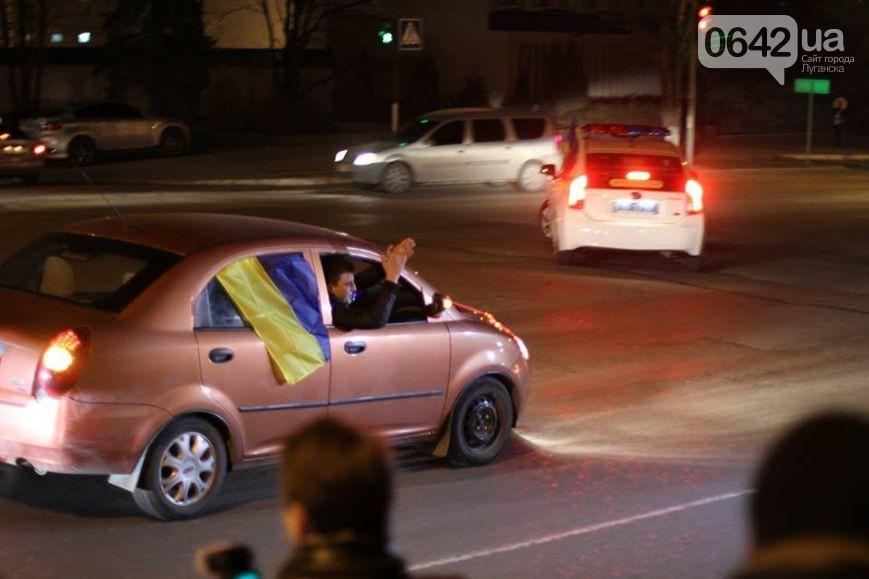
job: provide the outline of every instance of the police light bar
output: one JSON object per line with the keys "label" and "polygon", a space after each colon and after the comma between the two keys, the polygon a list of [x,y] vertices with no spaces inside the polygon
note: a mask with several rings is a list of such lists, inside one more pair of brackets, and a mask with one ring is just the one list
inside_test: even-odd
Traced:
{"label": "police light bar", "polygon": [[637,125],[615,124],[587,124],[582,127],[583,132],[587,135],[605,135],[617,137],[638,137],[642,136],[659,137],[665,137],[671,134],[669,129],[661,127]]}

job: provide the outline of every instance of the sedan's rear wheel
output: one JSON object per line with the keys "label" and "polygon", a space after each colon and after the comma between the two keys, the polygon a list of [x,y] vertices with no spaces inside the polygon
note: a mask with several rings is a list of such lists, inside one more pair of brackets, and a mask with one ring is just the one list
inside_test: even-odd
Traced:
{"label": "sedan's rear wheel", "polygon": [[160,154],[164,156],[177,156],[186,153],[189,147],[187,138],[183,131],[177,127],[169,127],[162,132],[159,146]]}
{"label": "sedan's rear wheel", "polygon": [[223,439],[214,427],[202,420],[190,417],[182,419],[168,427],[155,441],[145,462],[139,488],[134,489],[133,496],[138,506],[147,514],[160,520],[177,520],[195,517],[206,510],[221,488],[227,467],[227,454]]}
{"label": "sedan's rear wheel", "polygon": [[80,136],[73,139],[68,146],[68,156],[71,163],[78,166],[83,166],[92,164],[96,159],[97,150],[94,141],[87,137]]}
{"label": "sedan's rear wheel", "polygon": [[513,408],[509,393],[501,382],[493,378],[483,378],[468,387],[454,407],[450,425],[450,446],[448,457],[451,462],[458,465],[481,465],[489,463],[495,459],[508,441],[513,422]]}

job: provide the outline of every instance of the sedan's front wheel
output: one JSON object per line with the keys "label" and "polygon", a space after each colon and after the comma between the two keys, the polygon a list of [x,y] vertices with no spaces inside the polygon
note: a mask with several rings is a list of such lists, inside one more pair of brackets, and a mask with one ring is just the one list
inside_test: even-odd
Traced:
{"label": "sedan's front wheel", "polygon": [[513,406],[509,393],[501,382],[493,378],[482,378],[467,388],[455,405],[451,418],[450,447],[448,455],[450,462],[457,465],[481,465],[489,463],[495,459],[508,441],[513,423]]}
{"label": "sedan's front wheel", "polygon": [[401,194],[407,192],[411,187],[413,178],[410,168],[405,164],[401,162],[393,162],[386,166],[383,172],[381,180],[381,187],[386,193],[393,194]]}
{"label": "sedan's front wheel", "polygon": [[196,517],[206,509],[220,490],[227,468],[227,453],[223,439],[215,428],[203,420],[191,417],[180,420],[171,425],[155,440],[145,462],[139,487],[133,491],[134,502],[147,514],[160,520],[178,520]]}

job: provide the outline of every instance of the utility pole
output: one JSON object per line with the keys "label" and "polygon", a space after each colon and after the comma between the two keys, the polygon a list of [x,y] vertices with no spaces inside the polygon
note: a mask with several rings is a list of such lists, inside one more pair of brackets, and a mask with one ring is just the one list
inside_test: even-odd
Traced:
{"label": "utility pole", "polygon": [[693,25],[691,31],[691,47],[689,57],[689,92],[685,131],[685,158],[689,167],[693,167],[695,156],[697,97],[697,69],[698,55],[697,51],[698,29],[701,20],[712,13],[712,6],[704,6],[698,9],[696,0],[691,0],[689,11],[691,15]]}

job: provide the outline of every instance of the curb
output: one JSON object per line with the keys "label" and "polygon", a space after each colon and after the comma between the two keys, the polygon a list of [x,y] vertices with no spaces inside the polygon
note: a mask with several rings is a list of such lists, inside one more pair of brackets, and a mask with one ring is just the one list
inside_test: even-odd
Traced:
{"label": "curb", "polygon": [[196,186],[260,186],[283,187],[306,187],[332,185],[348,185],[352,183],[348,178],[334,176],[316,177],[272,178],[254,179],[215,179],[193,180],[112,180],[101,182],[102,184],[179,186],[183,187]]}
{"label": "curb", "polygon": [[781,155],[781,157],[798,160],[807,161],[833,161],[837,162],[860,161],[869,161],[869,154],[862,153],[854,154],[806,154],[789,154]]}

